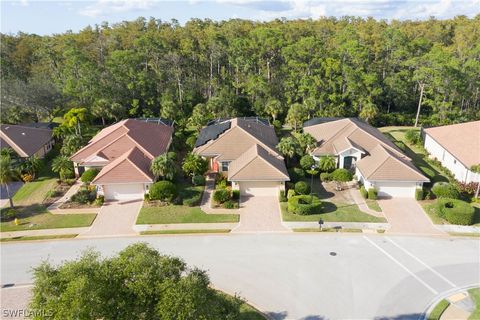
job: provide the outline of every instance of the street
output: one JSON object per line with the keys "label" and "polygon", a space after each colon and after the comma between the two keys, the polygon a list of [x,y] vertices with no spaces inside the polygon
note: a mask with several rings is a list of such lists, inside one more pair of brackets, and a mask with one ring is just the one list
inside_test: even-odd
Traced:
{"label": "street", "polygon": [[133,237],[11,243],[1,245],[1,283],[19,285],[32,283],[31,268],[45,258],[56,264],[77,257],[83,249],[93,247],[108,257],[132,243],[139,241],[147,242],[162,253],[180,256],[188,263],[207,270],[215,287],[228,293],[237,293],[257,308],[276,319],[418,319],[435,299],[450,291],[480,283],[479,241],[474,239],[434,237],[417,237],[356,234],[295,233],[291,234],[249,234]]}

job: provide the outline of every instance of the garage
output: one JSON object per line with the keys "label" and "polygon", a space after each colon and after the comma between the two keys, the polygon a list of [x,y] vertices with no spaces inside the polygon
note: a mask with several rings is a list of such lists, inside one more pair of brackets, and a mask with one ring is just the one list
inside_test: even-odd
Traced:
{"label": "garage", "polygon": [[104,195],[106,200],[132,200],[143,199],[144,195],[144,185],[137,183],[135,184],[112,184],[103,186]]}
{"label": "garage", "polygon": [[275,181],[244,181],[239,183],[240,191],[241,195],[246,196],[278,196],[280,188],[278,187],[283,186],[283,182]]}
{"label": "garage", "polygon": [[378,190],[378,196],[386,198],[398,197],[415,198],[416,183],[406,182],[408,183],[396,182],[380,182],[382,183],[377,182],[376,187]]}

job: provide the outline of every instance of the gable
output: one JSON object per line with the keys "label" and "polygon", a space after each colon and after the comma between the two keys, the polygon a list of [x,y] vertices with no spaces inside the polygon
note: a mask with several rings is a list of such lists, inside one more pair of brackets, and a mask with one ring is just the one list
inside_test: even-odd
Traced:
{"label": "gable", "polygon": [[236,181],[246,180],[253,181],[258,180],[285,181],[289,180],[288,176],[279,171],[265,160],[259,157],[257,157],[231,176],[229,174],[229,180]]}

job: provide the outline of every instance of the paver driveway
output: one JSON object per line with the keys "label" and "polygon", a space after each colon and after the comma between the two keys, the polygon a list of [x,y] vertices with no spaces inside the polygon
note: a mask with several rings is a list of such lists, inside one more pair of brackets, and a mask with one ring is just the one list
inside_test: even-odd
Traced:
{"label": "paver driveway", "polygon": [[435,228],[433,224],[416,200],[408,198],[394,198],[390,199],[385,199],[377,200],[382,209],[388,221],[391,225],[391,228],[386,232],[391,233],[413,234],[436,235],[445,235],[445,233]]}
{"label": "paver driveway", "polygon": [[282,225],[278,197],[274,196],[242,196],[241,199],[240,218],[240,222],[237,228],[233,229],[232,232],[289,232],[290,230],[286,227]]}
{"label": "paver driveway", "polygon": [[137,234],[132,228],[134,225],[140,210],[144,202],[140,200],[136,200],[134,201],[128,201],[108,202],[103,205],[91,227],[88,231],[80,235],[79,237],[91,237],[114,236],[134,235]]}

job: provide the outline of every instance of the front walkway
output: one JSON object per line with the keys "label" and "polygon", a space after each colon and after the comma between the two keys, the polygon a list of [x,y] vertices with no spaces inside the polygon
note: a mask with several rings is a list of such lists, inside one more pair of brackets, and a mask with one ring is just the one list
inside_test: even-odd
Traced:
{"label": "front walkway", "polygon": [[212,198],[215,188],[215,173],[211,173],[207,174],[205,186],[200,205],[201,210],[208,214],[238,214],[240,210],[236,209],[212,208]]}
{"label": "front walkway", "polygon": [[389,199],[384,199],[378,200],[379,205],[381,206],[382,210],[391,226],[387,233],[407,234],[426,235],[446,235],[446,233],[436,228],[435,227],[416,200],[408,198],[393,198]]}
{"label": "front walkway", "polygon": [[349,192],[353,200],[358,206],[360,210],[366,213],[376,217],[385,218],[385,216],[382,212],[378,212],[369,208],[365,200],[360,193],[358,189],[354,188],[348,188]]}
{"label": "front walkway", "polygon": [[284,226],[282,223],[278,198],[277,196],[254,196],[248,197],[242,196],[241,199],[240,218],[240,222],[237,228],[236,228],[231,231],[236,233],[245,232],[257,232],[261,233],[266,232],[290,232],[291,230]]}
{"label": "front walkway", "polygon": [[98,237],[119,236],[134,235],[138,234],[133,229],[138,215],[143,204],[143,200],[133,200],[131,201],[124,201],[106,202],[101,208],[101,209],[89,230],[82,234],[78,237]]}

